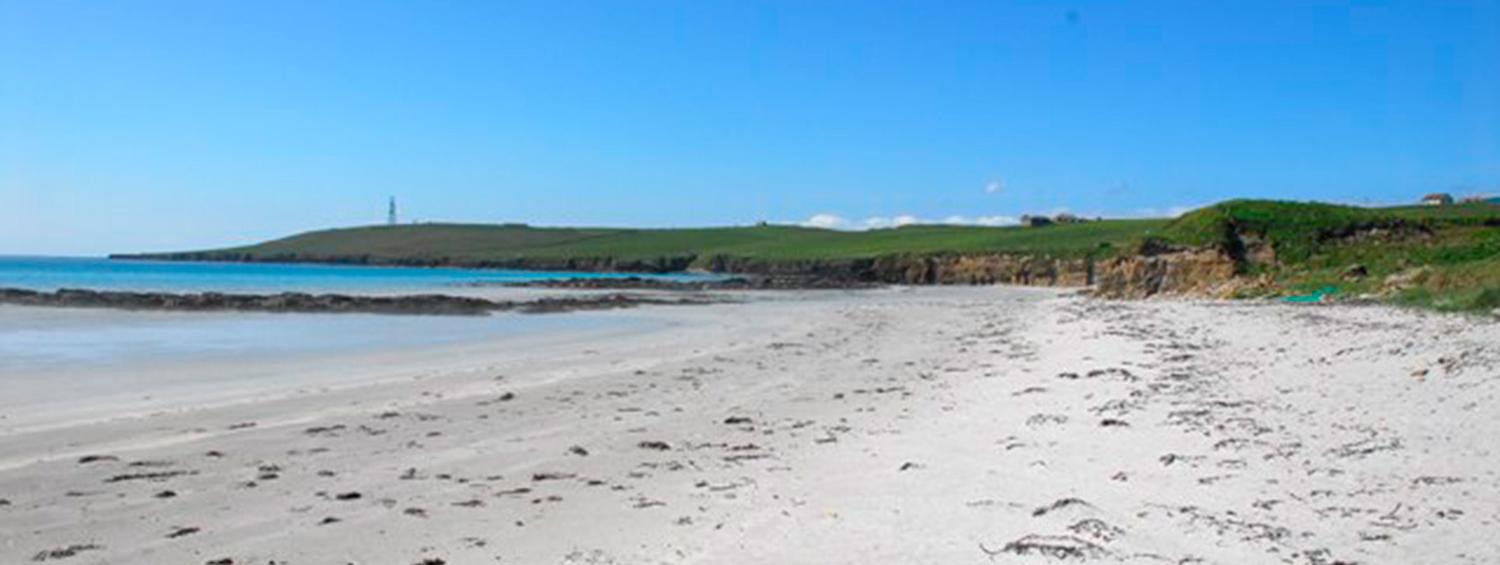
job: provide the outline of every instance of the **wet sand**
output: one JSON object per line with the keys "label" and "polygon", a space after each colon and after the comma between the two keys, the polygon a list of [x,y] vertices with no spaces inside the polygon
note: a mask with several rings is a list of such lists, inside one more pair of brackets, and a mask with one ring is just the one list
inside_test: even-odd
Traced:
{"label": "wet sand", "polygon": [[1249,303],[1096,301],[1047,290],[992,287],[893,289],[688,308],[641,309],[666,321],[649,331],[527,349],[477,347],[459,354],[383,360],[391,377],[146,413],[99,408],[91,417],[30,429],[13,421],[0,440],[0,563],[270,563],[1018,563],[1081,560],[1104,563],[1494,563],[1500,554],[1492,533],[1500,522],[1500,325],[1490,321],[1371,307],[1298,307]]}

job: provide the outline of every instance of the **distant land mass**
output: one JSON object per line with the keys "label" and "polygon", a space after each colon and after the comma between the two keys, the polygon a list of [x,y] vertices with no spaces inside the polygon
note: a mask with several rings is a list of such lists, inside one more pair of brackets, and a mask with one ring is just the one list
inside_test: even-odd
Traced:
{"label": "distant land mass", "polygon": [[1280,296],[1319,291],[1317,296],[1356,297],[1454,310],[1500,309],[1500,206],[1489,202],[1377,208],[1280,201],[1234,200],[1196,210],[1174,219],[1108,219],[1037,226],[995,227],[921,225],[865,231],[843,231],[779,225],[681,229],[559,228],[518,225],[422,224],[359,227],[316,231],[253,245],[202,251],[112,255],[118,259],[259,262],[289,262],[655,273],[697,271],[805,277],[853,283],[932,284],[1013,284],[1092,287],[1100,295],[1134,298],[1165,294],[1230,298]]}

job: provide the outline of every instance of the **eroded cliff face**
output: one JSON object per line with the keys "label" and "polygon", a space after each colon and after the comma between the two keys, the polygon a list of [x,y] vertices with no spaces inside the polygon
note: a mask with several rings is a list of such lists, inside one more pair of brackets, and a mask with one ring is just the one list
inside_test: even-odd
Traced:
{"label": "eroded cliff face", "polygon": [[1004,284],[1083,287],[1091,283],[1090,262],[1085,259],[1056,259],[1043,257],[989,254],[918,256],[897,255],[863,259],[835,260],[765,261],[722,256],[712,257],[705,266],[711,272],[810,277],[822,280],[915,285]]}
{"label": "eroded cliff face", "polygon": [[1090,262],[1086,259],[1057,259],[1045,257],[1004,255],[954,255],[946,256],[910,258],[898,257],[875,261],[874,270],[883,282],[910,284],[1013,284],[1017,285],[1083,287],[1091,283]]}
{"label": "eroded cliff face", "polygon": [[1147,255],[1143,254],[1100,261],[1095,268],[1095,296],[1138,299],[1158,295],[1184,295],[1222,297],[1232,294],[1239,285],[1237,275],[1239,269],[1237,261],[1228,254],[1216,249],[1194,249]]}

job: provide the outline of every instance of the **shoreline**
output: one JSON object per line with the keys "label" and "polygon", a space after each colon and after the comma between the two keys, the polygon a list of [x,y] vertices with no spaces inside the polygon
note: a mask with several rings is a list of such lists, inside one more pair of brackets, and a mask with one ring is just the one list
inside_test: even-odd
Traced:
{"label": "shoreline", "polygon": [[50,292],[0,287],[0,305],[65,308],[95,308],[143,311],[309,313],[322,314],[356,314],[482,316],[498,312],[514,312],[534,314],[629,308],[645,305],[702,305],[724,300],[703,294],[667,298],[637,294],[618,293],[544,296],[527,300],[494,300],[471,296],[436,293],[376,295],[288,292],[264,294],[208,292],[191,292],[181,293],[96,290],[65,288]]}
{"label": "shoreline", "polygon": [[[435,337],[439,341],[372,345],[355,343],[318,345],[296,350],[277,349],[265,344],[248,345],[244,350],[182,354],[175,350],[154,352],[138,358],[108,358],[95,361],[12,369],[0,379],[14,393],[0,405],[0,436],[180,410],[195,410],[266,401],[302,394],[382,385],[424,375],[460,372],[484,365],[511,361],[522,356],[562,355],[558,352],[596,342],[644,337],[688,323],[680,315],[617,311],[589,313],[584,319],[558,319],[540,326],[527,320],[522,323]],[[285,331],[321,320],[278,319],[265,319],[269,331]],[[109,315],[133,326],[135,314],[168,315],[180,313],[111,311]],[[187,331],[198,331],[200,320],[178,318],[168,323]],[[233,318],[268,314],[230,312],[222,314]],[[77,383],[57,388],[49,383]]]}
{"label": "shoreline", "polygon": [[1500,554],[1485,534],[1500,521],[1500,458],[1493,439],[1500,430],[1500,323],[1377,307],[1299,307],[1266,303],[1096,300],[1054,290],[998,287],[919,287],[851,293],[806,293],[790,299],[636,311],[674,320],[661,329],[508,352],[487,348],[411,361],[400,378],[347,387],[313,387],[283,396],[7,434],[0,444],[0,529],[19,533],[0,545],[0,562],[59,554],[58,563],[471,562],[611,563],[1048,562],[1053,557],[1111,563],[1493,562]]}

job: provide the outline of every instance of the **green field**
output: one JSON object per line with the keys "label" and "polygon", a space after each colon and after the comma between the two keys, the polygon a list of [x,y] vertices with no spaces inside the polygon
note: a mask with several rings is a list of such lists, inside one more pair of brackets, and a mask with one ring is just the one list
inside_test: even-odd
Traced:
{"label": "green field", "polygon": [[309,260],[341,258],[374,263],[404,263],[485,264],[522,260],[611,258],[617,260],[652,260],[662,258],[686,258],[694,268],[714,255],[773,261],[788,260],[868,258],[894,254],[979,253],[996,252],[1064,257],[1084,257],[1124,242],[1151,234],[1169,223],[1165,220],[1113,220],[1083,224],[1059,225],[1042,228],[941,226],[915,226],[857,232],[786,226],[662,229],[550,228],[503,225],[428,224],[350,228],[311,232],[250,246],[187,253],[247,260]]}
{"label": "green field", "polygon": [[[159,258],[252,261],[312,261],[378,264],[586,268],[657,271],[707,268],[716,257],[771,264],[868,259],[892,256],[991,254],[1101,260],[1151,249],[1218,248],[1239,259],[1242,274],[1274,279],[1273,293],[1294,293],[1333,285],[1343,295],[1378,294],[1395,301],[1444,309],[1484,309],[1500,307],[1500,205],[1480,204],[1432,207],[1365,208],[1313,203],[1237,200],[1199,209],[1175,219],[1109,220],[1034,228],[1010,227],[915,226],[855,232],[787,226],[670,229],[548,228],[508,225],[430,224],[364,227],[316,231],[245,247],[151,256]],[[1415,283],[1393,292],[1385,278],[1401,274],[1411,275]],[[1273,250],[1273,260],[1255,250]]]}
{"label": "green field", "polygon": [[[1500,308],[1500,206],[1484,203],[1437,207],[1420,206],[1381,208],[1366,208],[1320,204],[1261,201],[1231,201],[1183,215],[1160,232],[1161,238],[1179,245],[1232,249],[1250,239],[1266,242],[1275,250],[1275,260],[1269,264],[1251,259],[1243,265],[1248,275],[1265,274],[1273,278],[1282,292],[1304,292],[1333,286],[1341,295],[1378,295],[1396,302],[1448,310],[1488,310]],[[1391,275],[1410,275],[1412,286],[1394,291],[1386,282]]]}

